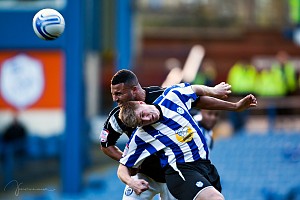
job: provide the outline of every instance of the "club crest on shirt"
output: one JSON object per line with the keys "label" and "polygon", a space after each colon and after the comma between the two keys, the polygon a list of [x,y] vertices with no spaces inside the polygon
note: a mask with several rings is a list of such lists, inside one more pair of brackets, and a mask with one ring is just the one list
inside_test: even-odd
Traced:
{"label": "club crest on shirt", "polygon": [[107,139],[109,132],[107,129],[103,129],[100,135],[100,141],[103,142],[107,142]]}
{"label": "club crest on shirt", "polygon": [[188,127],[183,127],[175,131],[176,135],[176,139],[180,142],[188,142],[192,140],[194,133],[192,128]]}
{"label": "club crest on shirt", "polygon": [[177,108],[177,113],[182,114],[180,115],[184,114],[184,110],[180,107]]}
{"label": "club crest on shirt", "polygon": [[202,188],[204,184],[200,181],[198,181],[197,183],[196,181],[196,186],[200,188],[201,186]]}
{"label": "club crest on shirt", "polygon": [[126,196],[130,196],[133,192],[133,189],[129,187],[124,191],[126,192],[124,192]]}

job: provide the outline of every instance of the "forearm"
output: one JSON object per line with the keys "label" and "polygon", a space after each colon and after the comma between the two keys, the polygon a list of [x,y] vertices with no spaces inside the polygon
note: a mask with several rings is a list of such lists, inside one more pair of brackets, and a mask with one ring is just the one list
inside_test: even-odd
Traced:
{"label": "forearm", "polygon": [[123,153],[122,152],[117,146],[111,146],[107,147],[101,147],[102,151],[108,156],[117,161],[119,161],[121,158]]}
{"label": "forearm", "polygon": [[242,111],[251,107],[256,107],[257,105],[257,101],[255,97],[251,94],[249,94],[235,103],[211,97],[205,96],[200,97],[200,100],[197,102],[196,107],[196,108],[213,110],[218,110],[237,111]]}
{"label": "forearm", "polygon": [[203,85],[192,85],[192,87],[195,93],[199,96],[213,96],[215,95],[213,87],[211,87]]}
{"label": "forearm", "polygon": [[135,193],[139,195],[140,194],[144,191],[149,189],[149,183],[146,181],[142,179],[135,179],[130,176],[130,170],[125,166],[121,164],[120,164],[118,168],[118,170],[117,174],[120,180],[134,190]]}
{"label": "forearm", "polygon": [[228,84],[224,82],[222,82],[213,87],[209,87],[204,85],[192,85],[192,88],[197,95],[200,96],[210,96],[223,99],[228,97],[227,96],[231,93],[230,87],[231,89],[231,85]]}
{"label": "forearm", "polygon": [[199,100],[195,106],[196,108],[201,109],[215,110],[219,110],[236,111],[237,109],[237,104],[232,102],[226,101],[212,97],[206,96],[201,96]]}
{"label": "forearm", "polygon": [[127,185],[131,186],[130,185],[130,183],[132,178],[131,178],[129,169],[125,166],[121,164],[120,164],[118,168],[117,174],[120,180]]}

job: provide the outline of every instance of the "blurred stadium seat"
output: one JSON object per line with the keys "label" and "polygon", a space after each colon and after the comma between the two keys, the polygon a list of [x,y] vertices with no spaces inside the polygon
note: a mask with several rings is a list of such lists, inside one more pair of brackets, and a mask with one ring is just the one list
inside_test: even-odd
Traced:
{"label": "blurred stadium seat", "polygon": [[215,146],[211,153],[211,159],[219,171],[223,187],[223,193],[226,199],[235,200],[258,200],[277,199],[286,200],[285,197],[290,191],[298,185],[300,185],[300,178],[299,174],[300,164],[299,154],[300,134],[274,134],[270,133],[265,135],[245,134],[237,135],[231,138],[223,139],[216,141]]}

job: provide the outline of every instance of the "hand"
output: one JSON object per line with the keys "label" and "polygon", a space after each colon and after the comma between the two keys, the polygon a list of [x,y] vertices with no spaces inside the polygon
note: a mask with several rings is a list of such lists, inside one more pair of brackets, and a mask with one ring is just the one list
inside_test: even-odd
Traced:
{"label": "hand", "polygon": [[224,99],[228,98],[228,96],[231,92],[231,85],[227,83],[223,82],[220,83],[214,86],[214,93],[215,93],[214,97],[222,99]]}
{"label": "hand", "polygon": [[235,111],[242,111],[250,107],[256,107],[257,105],[257,100],[254,95],[250,94],[248,95],[236,103],[237,105],[237,110]]}
{"label": "hand", "polygon": [[128,184],[129,187],[133,189],[136,194],[139,195],[143,192],[149,189],[149,183],[146,181],[142,179],[136,179],[132,178],[130,182]]}

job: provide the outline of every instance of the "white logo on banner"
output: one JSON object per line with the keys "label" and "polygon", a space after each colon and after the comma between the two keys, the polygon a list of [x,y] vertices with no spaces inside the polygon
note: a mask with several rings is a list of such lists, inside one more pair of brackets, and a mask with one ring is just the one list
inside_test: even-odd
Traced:
{"label": "white logo on banner", "polygon": [[0,73],[0,91],[3,98],[10,104],[17,108],[25,108],[35,103],[41,96],[43,92],[44,88],[44,76],[42,64],[41,62],[28,56],[24,54],[21,54],[5,61],[2,66]]}

